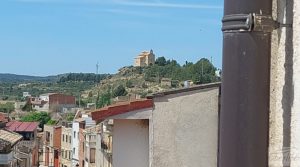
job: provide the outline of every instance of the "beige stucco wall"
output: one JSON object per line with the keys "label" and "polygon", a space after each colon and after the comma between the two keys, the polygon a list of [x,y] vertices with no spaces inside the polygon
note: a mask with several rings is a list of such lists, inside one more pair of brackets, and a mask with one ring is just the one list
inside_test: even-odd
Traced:
{"label": "beige stucco wall", "polygon": [[129,119],[114,119],[113,136],[113,167],[149,167],[149,126],[148,121]]}
{"label": "beige stucco wall", "polygon": [[295,0],[294,2],[294,6],[293,13],[294,11],[293,22],[293,74],[293,91],[294,89],[293,96],[292,110],[291,127],[291,148],[292,146],[291,152],[292,158],[294,158],[291,162],[291,167],[299,167],[300,165],[300,112],[300,2],[299,0]]}
{"label": "beige stucco wall", "polygon": [[151,167],[217,167],[218,136],[218,112],[219,92],[219,88],[211,88],[209,89],[201,90],[173,95],[169,95],[161,97],[154,98],[154,107],[152,120],[153,124],[151,123],[153,127],[149,127],[153,134],[151,143],[152,147],[150,153],[152,158],[150,160]]}
{"label": "beige stucco wall", "polygon": [[281,23],[291,25],[293,22],[293,28],[290,26],[281,27],[273,32],[272,39],[271,73],[270,105],[270,128],[269,151],[269,167],[299,166],[300,156],[299,151],[300,147],[300,135],[299,131],[300,127],[299,125],[300,121],[299,108],[299,90],[298,86],[300,82],[299,77],[300,72],[299,55],[300,57],[299,44],[300,39],[299,34],[300,29],[299,24],[300,15],[299,12],[299,1],[289,0],[273,0],[273,18]]}
{"label": "beige stucco wall", "polygon": [[[61,135],[63,136],[64,134],[64,139],[63,141],[63,137],[61,137],[61,149],[62,151],[66,151],[68,152],[67,154],[67,158],[63,157],[61,153],[60,155],[60,164],[64,165],[68,167],[72,167],[72,163],[71,158],[72,160],[72,143],[70,141],[70,137],[72,142],[73,138],[72,137],[72,128],[69,128],[62,126],[62,133]],[[69,155],[70,153],[71,155],[70,155],[71,159],[69,159]],[[66,142],[66,138],[67,136],[68,140]]]}
{"label": "beige stucco wall", "polygon": [[44,128],[44,138],[46,138],[46,132],[49,132],[50,134],[50,140],[49,145],[44,145],[43,148],[43,160],[42,164],[45,165],[47,165],[44,163],[46,163],[45,161],[46,157],[47,153],[46,155],[47,149],[45,148],[49,148],[49,165],[52,165],[53,167],[54,163],[54,156],[53,141],[53,135],[54,131],[52,126],[45,125]]}

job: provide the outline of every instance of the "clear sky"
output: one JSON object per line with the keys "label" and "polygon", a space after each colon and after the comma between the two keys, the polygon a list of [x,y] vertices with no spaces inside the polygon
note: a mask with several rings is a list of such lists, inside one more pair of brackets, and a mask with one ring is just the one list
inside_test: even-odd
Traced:
{"label": "clear sky", "polygon": [[95,72],[97,60],[100,65],[100,73],[114,73],[121,67],[133,64],[134,57],[138,55],[141,51],[153,49],[156,56],[164,56],[169,59],[178,60],[181,64],[187,61],[196,61],[203,57],[208,58],[212,57],[214,65],[221,68],[222,41],[221,20],[223,13],[223,0],[218,0],[0,0],[0,73],[10,73],[42,76],[73,72]]}

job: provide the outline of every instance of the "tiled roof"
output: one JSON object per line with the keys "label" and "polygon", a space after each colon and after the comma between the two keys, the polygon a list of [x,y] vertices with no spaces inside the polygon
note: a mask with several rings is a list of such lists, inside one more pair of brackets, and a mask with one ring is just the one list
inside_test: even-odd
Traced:
{"label": "tiled roof", "polygon": [[25,122],[11,121],[6,124],[6,128],[5,129],[10,131],[17,132],[31,132],[35,131],[38,127],[39,123],[37,122]]}
{"label": "tiled roof", "polygon": [[133,111],[142,109],[151,108],[153,107],[153,101],[150,99],[142,99],[144,100],[139,100],[127,102],[123,102],[119,103],[109,106],[103,108],[97,111],[92,112],[92,119],[97,121],[106,119],[108,117]]}
{"label": "tiled roof", "polygon": [[22,136],[16,133],[11,132],[4,130],[0,130],[0,139],[10,143],[11,145],[15,145],[16,143],[22,139]]}

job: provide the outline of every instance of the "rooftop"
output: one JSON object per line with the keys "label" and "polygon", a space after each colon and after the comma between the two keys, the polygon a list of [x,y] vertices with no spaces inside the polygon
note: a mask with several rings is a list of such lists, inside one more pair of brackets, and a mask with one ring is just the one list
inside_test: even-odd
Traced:
{"label": "rooftop", "polygon": [[155,97],[160,97],[168,95],[182,93],[198,90],[212,88],[220,87],[221,85],[221,83],[219,82],[215,82],[217,83],[212,83],[199,85],[193,86],[187,88],[183,88],[171,90],[157,93],[155,93],[149,96],[146,97],[149,99],[151,99]]}
{"label": "rooftop", "polygon": [[22,139],[22,136],[16,133],[11,132],[4,130],[0,130],[0,139],[4,141],[8,142],[12,145],[16,145],[15,144]]}
{"label": "rooftop", "polygon": [[132,111],[149,108],[152,108],[153,106],[153,101],[150,99],[142,99],[144,100],[139,100],[124,102],[120,102],[113,105],[108,106],[100,109],[96,111],[92,112],[92,119],[95,120],[103,120],[111,116],[112,116],[125,113]]}
{"label": "rooftop", "polygon": [[22,122],[16,121],[12,121],[7,123],[5,129],[9,131],[18,132],[31,132],[35,131],[38,127],[39,123],[37,122]]}
{"label": "rooftop", "polygon": [[39,95],[42,96],[48,96],[56,94],[60,94],[58,93],[46,93],[44,94]]}

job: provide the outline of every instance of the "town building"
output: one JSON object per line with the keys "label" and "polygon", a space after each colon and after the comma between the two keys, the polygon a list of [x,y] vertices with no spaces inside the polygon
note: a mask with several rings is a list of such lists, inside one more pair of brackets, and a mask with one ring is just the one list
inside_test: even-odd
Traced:
{"label": "town building", "polygon": [[[73,167],[72,164],[72,156],[73,152],[72,141],[73,140],[72,133],[72,123],[70,123],[64,122],[62,126],[61,147],[60,161],[61,167]],[[74,151],[75,153],[75,150]]]}
{"label": "town building", "polygon": [[18,151],[16,155],[16,157],[17,157],[22,160],[20,164],[21,164],[22,167],[38,167],[39,160],[38,155],[39,157],[39,145],[37,136],[38,132],[38,127],[39,123],[37,122],[26,122],[12,121],[7,123],[5,129],[8,131],[14,132],[20,134],[24,138],[18,143],[17,147]]}
{"label": "town building", "polygon": [[107,121],[113,119],[113,126],[111,131],[112,139],[112,166],[117,167],[143,167],[170,166],[174,167],[191,166],[202,166],[217,167],[218,139],[219,103],[220,89],[220,83],[214,83],[158,93],[143,100],[138,100],[125,103],[121,103],[106,107],[92,113],[93,120],[101,121],[103,125]]}
{"label": "town building", "polygon": [[172,85],[172,79],[170,78],[162,78],[161,81],[160,85],[164,87],[171,87]]}
{"label": "town building", "polygon": [[18,143],[22,140],[22,136],[16,133],[0,129],[0,166],[3,167],[18,167],[19,165],[20,160],[16,158],[17,146]]}
{"label": "town building", "polygon": [[0,112],[0,122],[7,123],[9,121],[9,117],[7,113]]}
{"label": "town building", "polygon": [[61,148],[61,141],[62,127],[58,125],[44,125],[44,129],[43,156],[43,160],[42,164],[43,166],[47,166],[60,167],[59,165]]}
{"label": "town building", "polygon": [[100,131],[100,126],[92,126],[94,127],[87,128],[83,131],[85,138],[85,148],[84,146],[85,163],[84,167],[96,167],[96,139],[97,135]]}
{"label": "town building", "polygon": [[93,120],[92,119],[89,113],[85,113],[83,112],[80,114],[77,113],[76,115],[80,115],[79,117],[75,116],[76,118],[73,122],[73,138],[74,140],[72,146],[74,151],[73,152],[72,164],[75,165],[79,164],[79,167],[86,167],[86,161],[88,162],[88,160],[86,160],[86,143],[85,129],[87,129],[96,126],[96,122]]}
{"label": "town building", "polygon": [[96,139],[96,167],[112,167],[112,135],[113,125],[113,121],[112,119],[108,119],[99,124],[100,126],[100,130],[101,131],[97,132]]}
{"label": "town building", "polygon": [[154,55],[153,50],[150,50],[150,52],[146,51],[144,51],[135,58],[134,66],[137,67],[144,67],[149,66],[155,64],[155,53]]}
{"label": "town building", "polygon": [[79,166],[79,144],[80,146],[79,139],[79,122],[74,120],[72,123],[72,166],[76,166],[78,164]]}
{"label": "town building", "polygon": [[31,94],[28,92],[23,92],[23,98],[31,97]]}
{"label": "town building", "polygon": [[56,111],[60,112],[64,109],[62,108],[72,108],[76,107],[76,100],[74,96],[66,95],[58,93],[46,93],[48,94],[43,94],[38,97],[32,97],[28,98],[28,102],[32,107],[32,109],[34,109],[38,111],[43,111],[47,112],[52,111]]}

